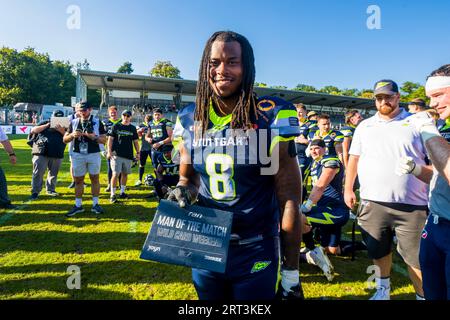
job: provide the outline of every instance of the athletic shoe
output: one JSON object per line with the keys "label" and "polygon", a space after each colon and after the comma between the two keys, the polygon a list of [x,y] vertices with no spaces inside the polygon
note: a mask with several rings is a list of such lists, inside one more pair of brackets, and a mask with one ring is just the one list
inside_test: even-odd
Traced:
{"label": "athletic shoe", "polygon": [[116,195],[112,195],[110,198],[110,203],[116,203],[117,201],[117,196]]}
{"label": "athletic shoe", "polygon": [[29,200],[32,201],[38,199],[38,193],[34,193],[30,196]]}
{"label": "athletic shoe", "polygon": [[122,193],[119,195],[119,199],[129,199],[129,197],[126,193]]}
{"label": "athletic shoe", "polygon": [[85,212],[84,211],[84,209],[80,206],[81,207],[77,207],[76,204],[73,208],[66,213],[66,217],[71,217],[79,213]]}
{"label": "athletic shoe", "polygon": [[306,253],[307,262],[309,263],[317,266],[322,270],[328,281],[332,281],[334,277],[334,268],[326,254],[323,247],[319,246],[312,250]]}
{"label": "athletic shoe", "polygon": [[390,288],[387,288],[383,286],[379,286],[381,287],[377,287],[377,291],[375,293],[369,300],[390,300]]}
{"label": "athletic shoe", "polygon": [[96,205],[92,207],[91,212],[95,213],[96,214],[103,214],[104,212],[103,208],[98,204],[96,204]]}
{"label": "athletic shoe", "polygon": [[74,188],[75,187],[75,183],[73,180],[68,187],[70,189]]}
{"label": "athletic shoe", "polygon": [[110,192],[111,191],[111,187],[109,183],[108,185],[105,189],[104,191],[106,192]]}
{"label": "athletic shoe", "polygon": [[141,186],[142,185],[142,181],[141,180],[137,180],[134,186],[137,187]]}
{"label": "athletic shoe", "polygon": [[60,196],[60,194],[54,191],[49,191],[45,192],[48,193],[46,194],[52,197],[56,197]]}
{"label": "athletic shoe", "polygon": [[300,254],[305,254],[310,251],[307,247],[302,247],[300,250]]}

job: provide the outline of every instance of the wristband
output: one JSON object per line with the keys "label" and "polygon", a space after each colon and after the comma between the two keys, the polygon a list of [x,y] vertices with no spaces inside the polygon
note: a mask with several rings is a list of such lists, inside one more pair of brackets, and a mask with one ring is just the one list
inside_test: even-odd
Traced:
{"label": "wristband", "polygon": [[13,156],[17,156],[16,155],[15,153],[11,153],[10,152],[9,157]]}

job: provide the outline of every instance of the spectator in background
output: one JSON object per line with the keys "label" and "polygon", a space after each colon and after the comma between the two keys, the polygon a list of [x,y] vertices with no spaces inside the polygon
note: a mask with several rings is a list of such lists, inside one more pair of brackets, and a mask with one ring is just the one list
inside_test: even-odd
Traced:
{"label": "spectator in background", "polygon": [[418,300],[423,300],[422,279],[419,261],[419,244],[422,230],[427,216],[428,190],[427,185],[413,176],[409,175],[399,176],[397,164],[400,159],[407,156],[411,158],[424,168],[419,175],[429,176],[433,173],[430,168],[426,166],[426,151],[421,139],[420,134],[411,124],[409,118],[411,114],[399,107],[400,96],[397,84],[391,80],[381,80],[376,83],[374,89],[375,102],[378,112],[372,117],[362,121],[355,131],[350,151],[350,155],[346,173],[344,198],[348,207],[352,209],[357,201],[353,189],[357,173],[361,185],[360,192],[361,201],[358,212],[358,221],[364,241],[367,246],[369,256],[380,271],[379,275],[376,279],[377,290],[370,300],[390,300],[390,277],[392,262],[392,250],[394,231],[397,238],[397,250],[407,265],[408,269]]}
{"label": "spectator in background", "polygon": [[128,175],[131,174],[131,166],[134,158],[133,151],[133,144],[136,151],[136,157],[139,158],[139,143],[138,141],[139,137],[135,126],[131,124],[132,111],[126,110],[122,113],[122,118],[121,122],[114,125],[108,133],[108,153],[107,157],[110,161],[113,174],[111,181],[111,193],[110,202],[114,203],[118,200],[115,194],[116,190],[115,184],[116,185],[119,174],[121,174],[120,185],[121,191],[119,197],[121,199],[128,199],[128,195],[126,193],[126,187]]}
{"label": "spectator in background", "polygon": [[[108,108],[109,119],[103,122],[104,127],[106,131],[107,132],[111,132],[110,131],[114,125],[120,123],[121,119],[118,115],[118,111],[117,107],[113,105]],[[110,192],[111,190],[111,181],[113,173],[112,171],[110,159],[108,159],[108,184],[105,190],[105,192]],[[106,154],[109,149],[107,144],[105,147]],[[116,187],[115,184],[114,187]],[[107,142],[108,144],[108,139]]]}
{"label": "spectator in background", "polygon": [[173,149],[172,142],[173,123],[169,120],[164,118],[162,110],[159,108],[155,108],[153,111],[153,121],[151,122],[145,139],[151,144],[152,148],[152,164],[155,170],[157,169],[158,165],[158,161],[164,151]]}
{"label": "spectator in background", "polygon": [[91,211],[96,214],[100,214],[104,212],[102,208],[99,204],[99,200],[100,184],[99,177],[101,165],[100,144],[106,143],[106,132],[102,122],[95,118],[91,117],[92,108],[88,101],[79,103],[79,109],[80,117],[73,120],[63,139],[65,143],[73,142],[73,152],[72,161],[75,183],[75,206],[67,212],[66,216],[71,217],[79,213],[84,212],[82,205],[82,198],[84,191],[84,181],[86,173],[89,173],[91,184],[91,190],[93,198],[93,205]]}
{"label": "spectator in background", "polygon": [[[50,128],[51,122],[49,119],[40,123],[31,130],[31,134],[35,136],[32,151],[33,158],[32,159],[33,167],[31,184],[32,188],[30,200],[36,200],[43,187],[43,178],[46,171],[48,168],[48,172],[46,186],[47,195],[54,197],[60,196],[56,191],[57,176],[64,156],[64,152],[66,145],[63,141],[63,137],[66,129],[58,125],[54,128]],[[53,111],[53,117],[64,117],[64,112],[60,110]]]}
{"label": "spectator in background", "polygon": [[325,114],[317,116],[317,122],[318,130],[313,130],[309,132],[308,139],[311,141],[315,139],[323,139],[327,147],[325,155],[337,156],[343,164],[342,153],[342,146],[343,136],[341,132],[331,129],[331,124],[329,115]]}
{"label": "spectator in background", "polygon": [[295,138],[295,142],[297,155],[297,158],[301,172],[303,181],[303,189],[302,196],[306,198],[306,184],[307,178],[309,174],[309,170],[311,163],[311,157],[306,155],[306,150],[308,147],[309,142],[307,138],[310,128],[310,124],[307,118],[307,112],[305,106],[302,103],[296,104],[297,116],[299,120],[300,128],[300,135]]}
{"label": "spectator in background", "polygon": [[141,145],[139,163],[139,178],[134,185],[137,187],[142,185],[142,181],[145,171],[145,166],[148,158],[152,159],[151,158],[151,152],[152,148],[149,142],[145,138],[152,120],[152,116],[149,114],[145,116],[143,123],[139,125],[137,132],[141,140]]}
{"label": "spectator in background", "polygon": [[351,143],[355,130],[358,125],[363,119],[361,115],[358,110],[350,110],[345,113],[345,125],[340,131],[344,137],[342,145],[343,149],[343,163],[345,167],[347,167]]}
{"label": "spectator in background", "polygon": [[414,114],[415,113],[421,112],[427,110],[428,108],[424,100],[419,98],[418,98],[411,100],[408,104],[408,106],[409,112]]}
{"label": "spectator in background", "polygon": [[[13,209],[17,206],[12,205],[8,195],[7,184],[6,178],[4,172],[0,166],[0,208],[7,209]],[[12,165],[15,165],[17,160],[16,155],[12,146],[7,136],[3,130],[0,126],[0,142],[9,156],[9,160]]]}

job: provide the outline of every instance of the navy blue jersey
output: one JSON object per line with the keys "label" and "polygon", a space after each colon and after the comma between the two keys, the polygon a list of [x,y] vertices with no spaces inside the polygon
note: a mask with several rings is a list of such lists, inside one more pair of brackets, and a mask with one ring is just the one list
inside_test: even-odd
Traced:
{"label": "navy blue jersey", "polygon": [[450,118],[445,121],[445,122],[440,125],[438,125],[438,128],[440,133],[444,138],[448,142],[450,143]]}
{"label": "navy blue jersey", "polygon": [[352,138],[354,134],[356,127],[351,125],[349,125],[342,127],[339,131],[344,135],[342,136],[347,137]]}
{"label": "navy blue jersey", "polygon": [[178,175],[179,173],[179,163],[174,163],[171,158],[166,158],[164,155],[164,153],[161,153],[159,159],[159,165],[161,165],[164,170],[164,175]]}
{"label": "navy blue jersey", "polygon": [[[298,135],[303,135],[304,138],[307,138],[310,127],[311,124],[307,121],[307,122],[300,123],[300,128],[299,126],[300,134]],[[305,153],[307,146],[306,144],[296,143],[296,150],[298,155],[306,156]]]}
{"label": "navy blue jersey", "polygon": [[318,129],[314,131],[310,131],[308,136],[308,140],[311,141],[315,139],[320,139],[324,141],[327,148],[325,155],[336,156],[337,154],[335,148],[336,143],[342,143],[344,138],[343,134],[339,131],[334,130],[330,130],[328,133],[323,136],[320,135],[320,130]]}
{"label": "navy blue jersey", "polygon": [[200,176],[199,203],[204,206],[234,212],[232,233],[243,239],[261,235],[266,236],[273,236],[278,234],[279,215],[279,207],[274,186],[274,175],[269,156],[279,141],[292,141],[299,133],[299,126],[296,109],[293,105],[281,99],[273,97],[260,97],[257,102],[257,115],[252,115],[253,130],[230,130],[231,115],[220,117],[216,114],[211,104],[209,114],[209,125],[205,134],[194,140],[194,118],[195,104],[189,105],[179,112],[174,132],[174,141],[182,141],[190,154],[194,169]]}
{"label": "navy blue jersey", "polygon": [[157,143],[164,140],[169,137],[167,130],[167,128],[172,128],[173,126],[172,122],[169,120],[164,118],[159,121],[157,121],[153,120],[149,125],[150,130],[152,139],[152,144]]}
{"label": "navy blue jersey", "polygon": [[343,197],[343,185],[344,169],[342,164],[337,157],[329,156],[324,156],[321,160],[313,162],[311,169],[311,175],[313,187],[320,177],[322,172],[323,168],[329,168],[338,169],[338,171],[333,179],[326,188],[322,196],[316,205],[320,207],[335,206],[346,206]]}
{"label": "navy blue jersey", "polygon": [[114,120],[110,118],[104,121],[103,122],[104,127],[107,133],[109,133],[112,128],[115,124],[121,123],[121,119],[119,118],[116,120]]}

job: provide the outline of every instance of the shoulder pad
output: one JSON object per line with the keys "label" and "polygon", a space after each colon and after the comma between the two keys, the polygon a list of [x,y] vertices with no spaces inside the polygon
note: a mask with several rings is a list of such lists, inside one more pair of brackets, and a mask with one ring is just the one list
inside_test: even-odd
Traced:
{"label": "shoulder pad", "polygon": [[340,168],[340,164],[341,164],[338,158],[335,157],[331,157],[327,156],[322,159],[321,162],[324,168]]}

